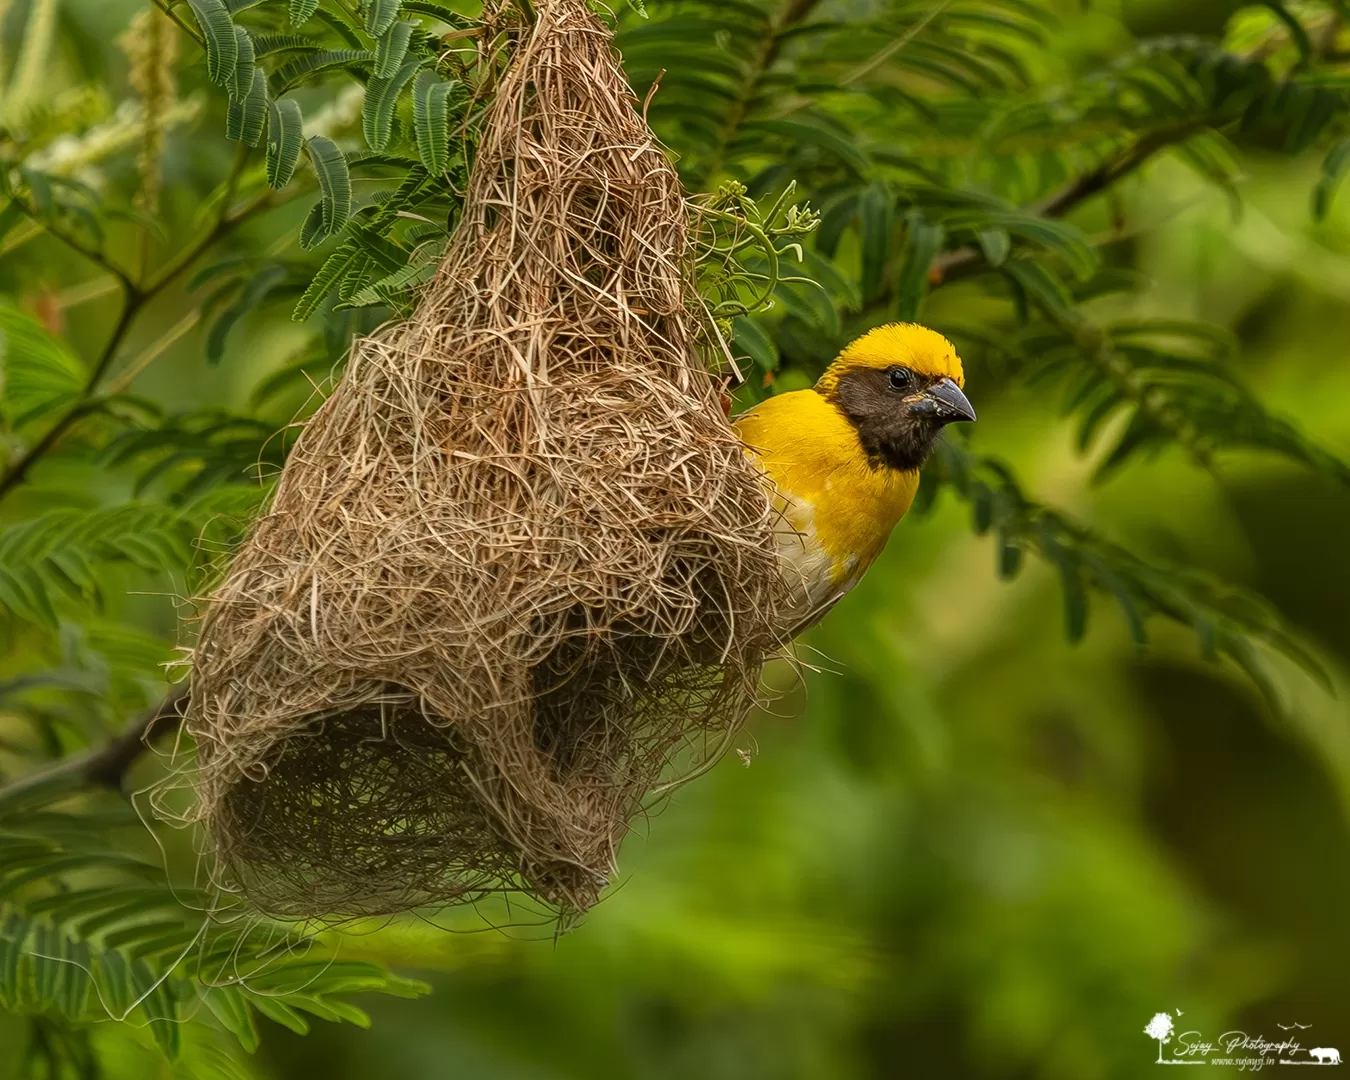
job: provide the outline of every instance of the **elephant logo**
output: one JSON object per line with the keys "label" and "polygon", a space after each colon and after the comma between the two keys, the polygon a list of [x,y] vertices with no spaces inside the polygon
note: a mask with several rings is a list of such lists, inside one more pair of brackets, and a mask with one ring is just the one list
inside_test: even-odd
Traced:
{"label": "elephant logo", "polygon": [[1336,1065],[1341,1064],[1341,1056],[1338,1048],[1313,1048],[1308,1051],[1310,1057],[1316,1059],[1319,1064],[1328,1065]]}

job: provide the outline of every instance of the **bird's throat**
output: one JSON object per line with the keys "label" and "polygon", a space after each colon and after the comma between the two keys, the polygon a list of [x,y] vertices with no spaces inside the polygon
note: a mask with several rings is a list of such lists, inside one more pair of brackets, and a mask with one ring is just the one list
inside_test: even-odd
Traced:
{"label": "bird's throat", "polygon": [[[942,433],[942,425],[927,417],[911,415],[874,377],[851,379],[848,373],[826,392],[826,398],[841,412],[856,434],[862,451],[871,467],[892,469],[904,472],[917,472],[928,459]],[[873,376],[872,371],[860,375]]]}

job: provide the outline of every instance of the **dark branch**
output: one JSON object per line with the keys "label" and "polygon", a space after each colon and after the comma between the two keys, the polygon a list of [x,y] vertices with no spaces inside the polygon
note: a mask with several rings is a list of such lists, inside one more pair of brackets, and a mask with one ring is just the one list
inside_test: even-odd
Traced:
{"label": "dark branch", "polygon": [[132,286],[125,285],[126,293],[121,313],[104,347],[90,372],[78,402],[61,415],[50,428],[0,475],[0,499],[25,480],[31,467],[47,454],[84,413],[90,399],[140,310],[147,295],[134,291]]}
{"label": "dark branch", "polygon": [[19,778],[0,788],[0,808],[18,801],[47,801],[89,787],[104,787],[120,791],[132,766],[154,741],[176,729],[182,721],[182,711],[187,699],[189,683],[185,681],[174,686],[161,701],[138,716],[119,734],[100,747],[64,758],[47,768]]}
{"label": "dark branch", "polygon": [[[1094,169],[1076,178],[1039,202],[1027,207],[1028,212],[1047,218],[1062,217],[1082,203],[1106,190],[1118,181],[1138,169],[1159,152],[1207,129],[1208,123],[1197,121],[1144,134],[1129,146]],[[976,247],[964,247],[939,254],[932,264],[933,273],[941,284],[971,276],[984,267],[983,253]],[[872,305],[889,302],[889,294]]]}
{"label": "dark branch", "polygon": [[1204,121],[1194,121],[1146,133],[1119,154],[1103,163],[1095,169],[1077,178],[1038,204],[1031,206],[1031,211],[1043,217],[1060,217],[1080,203],[1105,190],[1122,178],[1138,169],[1157,153],[1206,130],[1210,125]]}

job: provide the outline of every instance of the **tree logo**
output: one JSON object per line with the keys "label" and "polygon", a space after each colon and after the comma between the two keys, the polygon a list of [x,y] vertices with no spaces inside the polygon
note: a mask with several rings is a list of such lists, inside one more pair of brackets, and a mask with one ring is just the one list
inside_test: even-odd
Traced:
{"label": "tree logo", "polygon": [[1159,1045],[1158,1064],[1200,1065],[1206,1063],[1202,1060],[1189,1060],[1167,1059],[1163,1056],[1165,1043],[1171,1041],[1174,1030],[1174,1023],[1170,1014],[1166,1012],[1156,1013],[1144,1030],[1144,1034],[1157,1041]]}

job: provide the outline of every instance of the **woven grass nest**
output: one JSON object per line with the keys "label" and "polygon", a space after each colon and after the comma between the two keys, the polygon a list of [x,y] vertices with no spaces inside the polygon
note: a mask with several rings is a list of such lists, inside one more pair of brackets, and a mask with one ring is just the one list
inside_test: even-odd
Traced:
{"label": "woven grass nest", "polygon": [[531,894],[564,915],[588,909],[607,882],[621,839],[678,757],[686,775],[721,752],[756,697],[761,666],[779,645],[773,626],[782,595],[767,495],[720,408],[717,385],[698,359],[685,200],[678,179],[638,112],[604,27],[582,0],[546,0],[503,77],[487,119],[460,228],[413,316],[355,344],[345,375],[302,432],[266,510],[204,610],[186,724],[197,744],[197,809],[214,851],[217,880],[271,915],[306,918],[378,915],[509,891]]}

